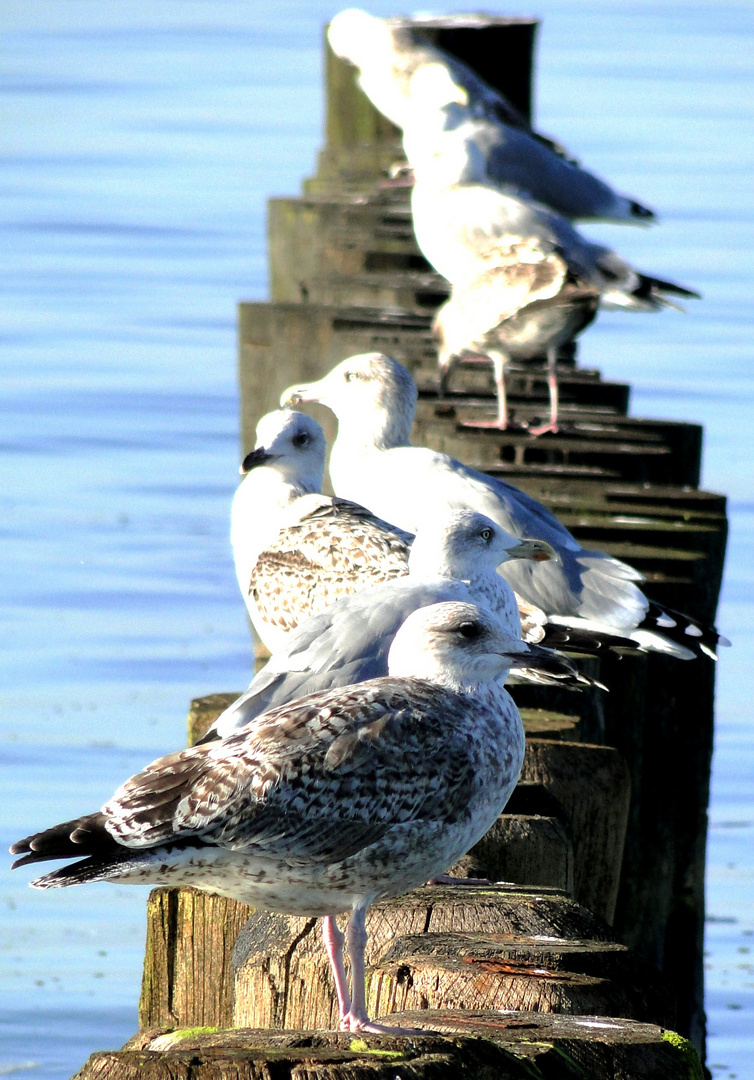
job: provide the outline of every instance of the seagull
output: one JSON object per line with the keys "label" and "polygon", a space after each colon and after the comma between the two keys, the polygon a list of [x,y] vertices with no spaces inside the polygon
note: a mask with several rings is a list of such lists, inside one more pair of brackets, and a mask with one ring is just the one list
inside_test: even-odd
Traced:
{"label": "seagull", "polygon": [[574,277],[598,291],[602,308],[647,312],[678,304],[672,297],[700,298],[698,293],[683,286],[638,272],[611,249],[588,240],[567,220],[543,204],[502,192],[484,184],[445,184],[435,177],[425,178],[418,172],[411,198],[413,225],[420,248],[433,267],[452,284],[470,282],[498,261],[500,249],[505,252],[512,242],[527,243],[543,258],[554,252],[561,257]]}
{"label": "seagull", "polygon": [[[520,714],[502,683],[513,660],[525,655],[530,647],[508,633],[492,614],[468,603],[444,603],[413,612],[395,637],[388,658],[389,675],[356,686],[312,695],[266,714],[257,725],[220,741],[200,745],[159,758],[123,784],[102,809],[29,836],[12,845],[16,867],[51,859],[78,859],[31,882],[33,887],[47,889],[103,880],[128,884],[185,885],[236,899],[259,909],[323,919],[323,935],[336,986],[341,1030],[406,1034],[370,1020],[366,1007],[364,971],[367,909],[376,901],[400,895],[441,874],[485,834],[502,811],[518,779],[524,755],[524,734]],[[351,960],[350,991],[342,958],[345,936]],[[337,915],[349,913],[346,936],[338,928]]]}
{"label": "seagull", "polygon": [[435,332],[440,341],[439,358],[441,388],[445,388],[454,365],[465,357],[482,355],[492,359],[498,398],[498,415],[494,425],[503,430],[509,425],[504,388],[504,365],[508,359],[547,356],[550,397],[550,419],[530,434],[558,431],[557,350],[590,325],[599,309],[652,312],[671,307],[682,310],[677,300],[701,297],[687,287],[638,272],[611,249],[588,241],[567,220],[545,206],[480,184],[441,185],[434,176],[426,180],[418,170],[411,198],[414,232],[424,256],[452,285],[452,296],[436,315]]}
{"label": "seagull", "polygon": [[[513,589],[495,570],[503,562],[521,559],[547,560],[555,554],[549,544],[541,541],[517,541],[484,515],[468,510],[449,511],[421,524],[410,551],[408,576],[387,581],[347,596],[302,622],[252,681],[247,691],[220,715],[204,738],[214,739],[243,728],[262,713],[313,692],[358,683],[387,673],[390,648],[400,627],[414,610],[441,602],[474,602],[490,610],[512,637],[522,637],[522,619]],[[564,656],[536,645],[544,630],[535,616],[527,630],[532,652],[516,663],[507,681],[555,685],[568,689],[582,689],[594,685],[604,689],[601,684],[578,671]],[[558,647],[569,649],[571,632],[555,626],[552,633],[563,634]],[[632,646],[632,641],[613,637],[611,646]],[[589,633],[586,648],[594,652],[599,646]],[[529,656],[536,657],[536,665],[528,667]]]}
{"label": "seagull", "polygon": [[288,633],[303,619],[356,589],[408,573],[408,552],[413,536],[388,524],[357,504],[321,494],[326,448],[324,432],[314,418],[286,408],[265,414],[257,424],[257,447],[245,457],[241,467],[243,479],[234,496],[231,515],[231,539],[239,585],[256,633],[272,653],[283,646]]}
{"label": "seagull", "polygon": [[[579,166],[556,142],[535,132],[510,102],[459,60],[423,40],[419,30],[372,16],[358,9],[346,9],[333,18],[327,34],[333,52],[360,69],[359,84],[378,110],[404,132],[404,146],[410,163],[438,150],[458,160],[458,179],[504,185],[547,204],[570,219],[596,219],[645,225],[655,220],[655,213],[635,200],[617,192],[597,176]],[[435,103],[456,105],[449,115],[432,118],[430,110]]]}
{"label": "seagull", "polygon": [[[528,430],[534,435],[558,431],[557,350],[592,323],[599,307],[636,311],[654,311],[667,306],[680,307],[674,297],[699,298],[699,294],[685,287],[637,272],[611,249],[586,240],[567,219],[582,216],[564,207],[552,194],[569,190],[557,174],[550,177],[552,188],[526,185],[526,167],[539,178],[549,175],[510,148],[512,163],[520,163],[523,174],[491,175],[475,132],[488,121],[476,118],[468,104],[468,95],[443,65],[427,64],[416,70],[409,83],[410,111],[404,129],[404,146],[415,180],[411,201],[415,236],[424,256],[453,286],[451,299],[438,313],[434,330],[440,341],[439,363],[441,388],[445,389],[451,372],[457,361],[481,355],[492,359],[498,398],[498,415],[494,425],[503,431],[509,426],[503,369],[508,359],[547,356],[551,414],[548,423]],[[559,168],[571,168],[566,161],[553,157]]]}
{"label": "seagull", "polygon": [[453,286],[451,297],[436,314],[433,330],[439,343],[438,358],[441,393],[447,393],[451,374],[460,361],[479,358],[492,360],[498,405],[495,421],[468,421],[469,425],[507,430],[511,425],[508,409],[504,377],[505,365],[509,359],[531,359],[546,355],[550,408],[549,421],[537,427],[527,426],[529,434],[535,436],[559,430],[559,403],[557,373],[558,350],[591,324],[597,313],[600,295],[596,289],[572,279],[566,261],[554,250],[547,251],[531,237],[511,237],[497,248],[494,261],[476,278],[466,283]]}
{"label": "seagull", "polygon": [[283,405],[317,401],[331,409],[339,419],[338,435],[330,457],[330,475],[337,495],[354,500],[408,532],[415,532],[419,523],[442,507],[471,509],[484,514],[513,536],[544,539],[557,551],[558,559],[545,562],[517,561],[504,564],[499,570],[520,596],[563,625],[576,616],[601,631],[611,631],[632,639],[643,647],[688,660],[701,653],[714,657],[717,644],[728,644],[716,631],[650,603],[637,584],[644,577],[629,565],[598,551],[585,549],[543,505],[511,485],[473,469],[438,451],[408,445],[418,393],[406,367],[380,352],[348,357],[318,382],[289,387],[280,397]]}

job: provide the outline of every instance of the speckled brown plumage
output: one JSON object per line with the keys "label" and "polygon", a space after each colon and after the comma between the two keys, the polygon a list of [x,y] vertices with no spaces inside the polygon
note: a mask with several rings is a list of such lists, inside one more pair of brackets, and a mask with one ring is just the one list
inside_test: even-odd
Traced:
{"label": "speckled brown plumage", "polygon": [[267,624],[287,633],[308,617],[321,611],[342,597],[375,584],[405,575],[408,571],[408,556],[412,537],[376,517],[363,507],[342,499],[326,500],[323,495],[321,505],[303,515],[298,522],[284,526],[259,555],[252,570],[249,591],[259,617]]}

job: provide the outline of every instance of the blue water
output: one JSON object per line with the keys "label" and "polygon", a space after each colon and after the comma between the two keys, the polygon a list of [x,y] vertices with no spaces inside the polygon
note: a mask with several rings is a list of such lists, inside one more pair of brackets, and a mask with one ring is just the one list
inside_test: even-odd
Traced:
{"label": "blue water", "polygon": [[[250,674],[249,638],[229,555],[227,521],[238,456],[234,304],[266,295],[264,204],[267,195],[296,193],[321,141],[320,26],[338,8],[315,2],[262,4],[220,1],[7,0],[0,11],[0,237],[2,380],[0,384],[0,680],[1,842],[100,805],[118,782],[148,759],[184,743],[186,704],[196,694],[245,686]],[[702,289],[704,301],[657,317],[606,315],[583,338],[582,360],[633,384],[632,413],[699,420],[705,425],[705,486],[730,494],[732,532],[719,622],[736,643],[719,664],[718,714],[709,853],[707,971],[710,1063],[715,1077],[745,1077],[754,1039],[754,844],[751,628],[754,599],[754,500],[749,463],[754,452],[752,338],[754,14],[750,3],[542,0],[537,103],[538,123],[625,190],[661,210],[662,226],[650,231],[591,227],[642,267]],[[37,894],[26,887],[29,872],[8,873],[5,860],[0,871],[0,1075],[69,1077],[93,1049],[118,1046],[134,1031],[144,932],[144,890],[112,885]],[[374,13],[395,12],[381,0]]]}

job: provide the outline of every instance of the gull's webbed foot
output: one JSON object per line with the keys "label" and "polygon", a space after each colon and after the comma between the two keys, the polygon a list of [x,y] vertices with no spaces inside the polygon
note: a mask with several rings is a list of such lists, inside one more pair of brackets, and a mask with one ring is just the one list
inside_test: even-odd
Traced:
{"label": "gull's webbed foot", "polygon": [[556,421],[549,421],[548,423],[534,427],[529,427],[528,430],[529,434],[535,437],[548,433],[558,433],[564,430],[560,424]]}
{"label": "gull's webbed foot", "polygon": [[340,1022],[340,1029],[352,1032],[357,1032],[367,1034],[377,1034],[405,1036],[417,1036],[431,1034],[430,1029],[406,1028],[399,1026],[393,1026],[370,1020],[367,1016],[361,1016],[350,1011]]}

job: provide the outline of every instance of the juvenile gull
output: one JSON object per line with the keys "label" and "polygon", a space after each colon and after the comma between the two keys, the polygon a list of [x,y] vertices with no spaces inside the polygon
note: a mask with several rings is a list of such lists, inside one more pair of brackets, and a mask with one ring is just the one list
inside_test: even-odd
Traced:
{"label": "juvenile gull", "polygon": [[599,551],[584,549],[544,506],[509,484],[473,469],[444,454],[425,448],[408,446],[418,393],[410,373],[398,362],[378,352],[345,359],[319,382],[294,386],[283,392],[282,402],[318,401],[330,408],[339,419],[338,435],[330,457],[330,475],[337,494],[358,502],[406,531],[415,531],[417,523],[444,507],[471,509],[485,514],[513,536],[542,538],[555,548],[559,559],[541,563],[516,561],[499,569],[519,595],[561,622],[573,616],[626,636],[645,647],[689,660],[700,651],[712,656],[719,638],[714,628],[706,629],[689,619],[681,624],[647,600],[637,584],[643,576],[630,566]]}
{"label": "juvenile gull", "polygon": [[[323,932],[338,995],[341,1030],[392,1031],[367,1016],[364,980],[365,914],[372,902],[406,892],[441,874],[486,833],[503,809],[518,778],[523,759],[524,735],[520,715],[502,683],[512,661],[530,648],[508,634],[496,618],[471,604],[438,604],[414,613],[396,636],[389,658],[390,675],[355,687],[310,696],[266,715],[259,725],[224,740],[186,749],[159,759],[124,783],[100,810],[15,842],[10,852],[23,856],[13,866],[51,859],[80,858],[31,883],[45,889],[102,880],[153,885],[185,885],[237,899],[257,908],[324,919]],[[351,962],[350,993],[343,963],[343,938],[335,916],[348,911],[347,939]]]}
{"label": "juvenile gull", "polygon": [[498,261],[500,248],[504,251],[514,242],[527,242],[540,248],[544,254],[557,253],[566,263],[570,273],[599,293],[601,306],[605,308],[646,312],[679,305],[672,297],[699,298],[699,294],[683,286],[644,274],[636,270],[611,249],[588,240],[564,217],[542,204],[515,196],[481,184],[446,184],[436,177],[425,178],[418,172],[411,199],[413,223],[417,241],[425,256],[435,269],[453,284],[472,281]]}
{"label": "juvenile gull", "polygon": [[[544,202],[571,219],[599,219],[642,224],[654,220],[654,213],[636,201],[621,194],[573,160],[552,140],[533,131],[521,114],[505,98],[460,61],[422,39],[421,31],[368,15],[357,9],[348,9],[334,16],[327,35],[334,53],[360,68],[359,84],[378,110],[404,131],[406,152],[410,163],[436,152],[455,160],[458,181],[491,183],[505,186]],[[448,113],[439,114],[441,106],[454,106]]]}
{"label": "juvenile gull", "polygon": [[453,286],[451,297],[436,314],[433,331],[439,342],[438,357],[441,391],[446,394],[453,370],[460,361],[482,357],[492,361],[499,410],[494,423],[470,421],[472,425],[507,429],[510,425],[505,384],[505,365],[509,359],[531,359],[547,355],[550,408],[548,421],[537,427],[527,426],[531,436],[559,430],[559,402],[557,376],[558,350],[588,326],[596,316],[600,297],[597,290],[572,278],[566,260],[554,250],[547,250],[532,238],[509,237],[496,251],[494,260],[476,279]]}
{"label": "juvenile gull", "polygon": [[406,574],[411,535],[386,523],[358,504],[321,494],[326,448],[324,433],[315,419],[288,409],[265,414],[257,426],[257,447],[245,457],[242,467],[244,477],[234,496],[231,518],[231,536],[238,581],[253,624],[261,640],[273,652],[282,646],[289,631],[306,617],[356,589]]}

